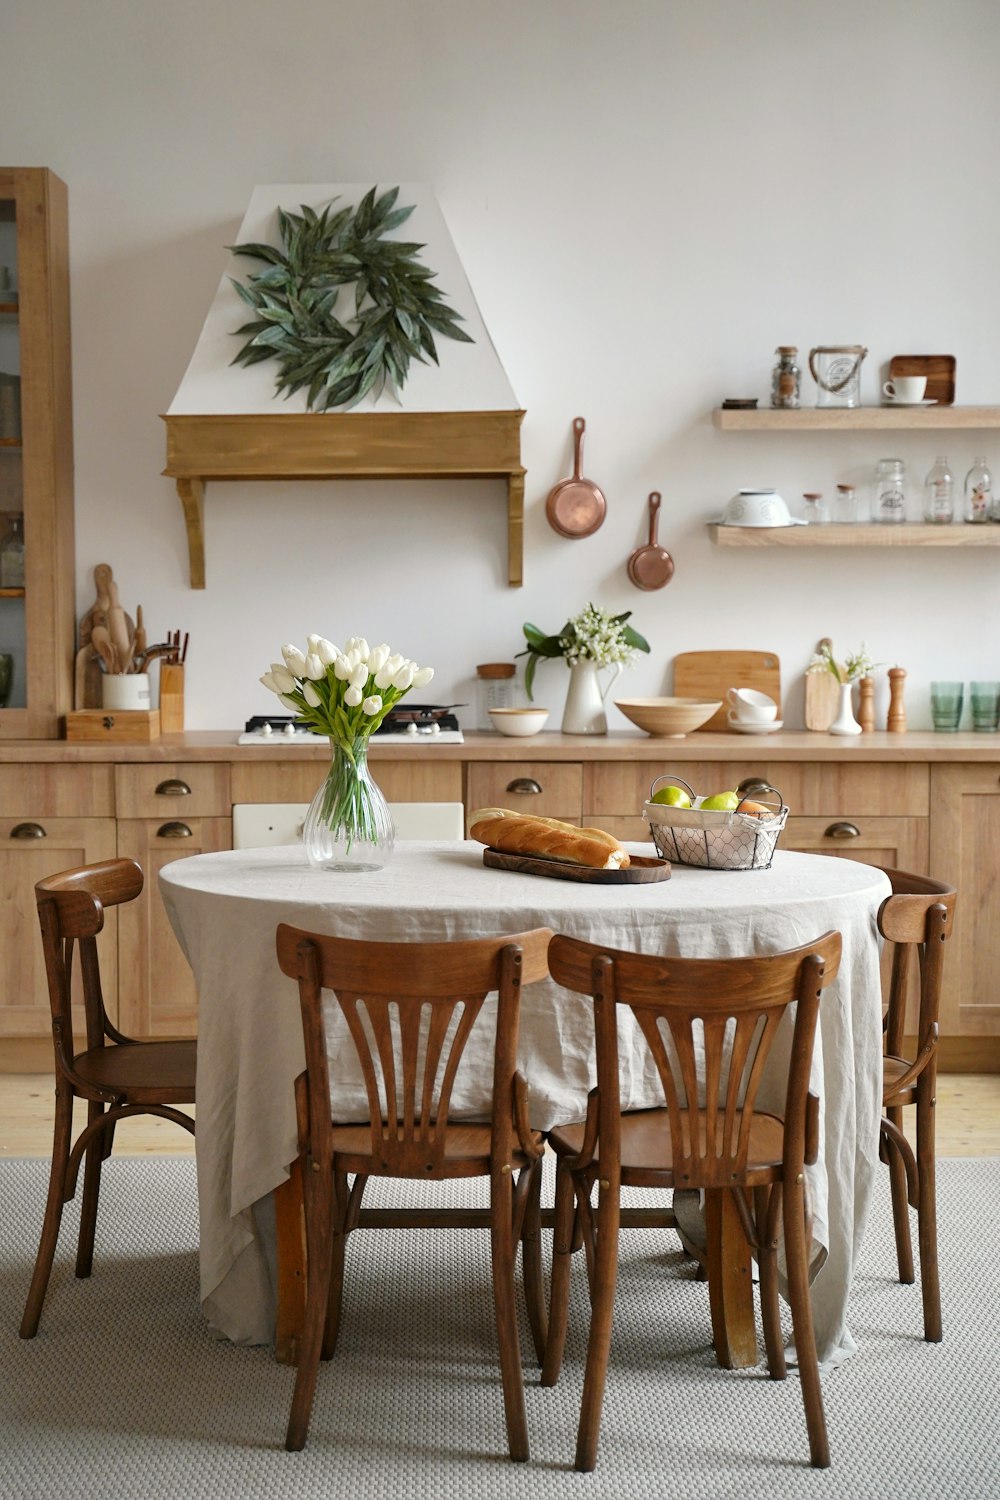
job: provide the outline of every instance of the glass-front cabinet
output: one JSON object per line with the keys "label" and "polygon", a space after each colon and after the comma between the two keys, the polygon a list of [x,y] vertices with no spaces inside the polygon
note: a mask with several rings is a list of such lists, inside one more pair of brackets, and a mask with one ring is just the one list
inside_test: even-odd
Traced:
{"label": "glass-front cabinet", "polygon": [[44,168],[0,168],[0,740],[60,737],[63,717],[72,706],[75,633],[73,480],[67,213],[66,185]]}

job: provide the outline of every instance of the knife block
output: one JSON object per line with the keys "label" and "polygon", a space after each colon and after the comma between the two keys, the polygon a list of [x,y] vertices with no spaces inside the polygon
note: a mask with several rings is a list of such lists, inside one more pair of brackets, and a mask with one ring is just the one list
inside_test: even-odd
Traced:
{"label": "knife block", "polygon": [[159,707],[161,732],[165,734],[182,732],[184,728],[184,677],[185,669],[183,664],[161,662],[159,686]]}

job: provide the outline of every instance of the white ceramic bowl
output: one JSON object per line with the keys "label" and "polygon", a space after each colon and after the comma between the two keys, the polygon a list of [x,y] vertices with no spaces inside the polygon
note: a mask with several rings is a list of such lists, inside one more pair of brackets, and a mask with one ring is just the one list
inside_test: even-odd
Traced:
{"label": "white ceramic bowl", "polygon": [[526,707],[516,708],[493,708],[488,710],[494,727],[503,734],[514,737],[522,737],[534,735],[544,727],[550,711],[546,708]]}
{"label": "white ceramic bowl", "polygon": [[773,528],[805,523],[791,516],[786,502],[776,491],[764,489],[758,490],[744,489],[727,502],[720,523],[729,526]]}
{"label": "white ceramic bowl", "polygon": [[721,706],[721,702],[679,697],[658,697],[637,699],[615,700],[615,706],[639,728],[651,735],[667,737],[682,737],[707,722]]}

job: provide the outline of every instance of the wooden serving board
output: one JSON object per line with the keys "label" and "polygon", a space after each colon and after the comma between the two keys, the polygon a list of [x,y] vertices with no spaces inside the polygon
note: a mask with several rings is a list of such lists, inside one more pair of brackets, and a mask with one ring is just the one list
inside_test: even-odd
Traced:
{"label": "wooden serving board", "polygon": [[657,882],[671,878],[671,867],[669,861],[657,858],[633,855],[629,866],[623,869],[599,870],[549,858],[505,853],[486,846],[482,860],[486,867],[519,873],[600,885],[624,885]]}
{"label": "wooden serving board", "polygon": [[[838,682],[829,671],[805,673],[805,699],[804,720],[806,729],[821,732],[828,731],[838,712],[840,695]],[[817,643],[817,650],[825,644],[833,646],[827,637]]]}
{"label": "wooden serving board", "polygon": [[889,378],[894,379],[898,376],[916,376],[925,375],[927,379],[925,398],[941,405],[952,405],[955,400],[956,358],[951,355],[898,355],[891,359],[889,367]]}
{"label": "wooden serving board", "polygon": [[674,695],[721,701],[722,707],[695,732],[731,732],[727,717],[729,706],[726,700],[726,692],[733,687],[756,689],[769,695],[778,705],[777,718],[782,718],[780,671],[780,662],[776,653],[738,650],[683,652],[674,657]]}

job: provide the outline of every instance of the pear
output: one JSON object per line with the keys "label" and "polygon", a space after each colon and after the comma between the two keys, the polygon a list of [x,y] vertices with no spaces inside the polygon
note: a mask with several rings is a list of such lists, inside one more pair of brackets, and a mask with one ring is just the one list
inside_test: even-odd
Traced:
{"label": "pear", "polygon": [[705,798],[700,805],[701,810],[732,810],[738,807],[740,798],[736,791],[728,791]]}
{"label": "pear", "polygon": [[692,804],[689,794],[678,786],[668,785],[657,790],[650,799],[654,803],[682,808],[690,808]]}

